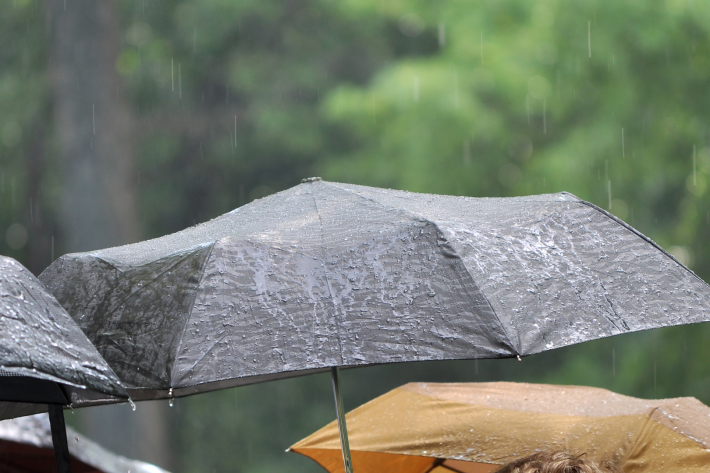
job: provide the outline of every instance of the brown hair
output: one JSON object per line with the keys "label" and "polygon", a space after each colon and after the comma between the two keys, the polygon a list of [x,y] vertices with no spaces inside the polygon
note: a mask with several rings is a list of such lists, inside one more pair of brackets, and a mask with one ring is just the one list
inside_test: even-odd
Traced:
{"label": "brown hair", "polygon": [[587,458],[585,454],[575,455],[560,451],[555,452],[540,452],[516,460],[506,465],[495,471],[495,473],[620,473],[618,469],[610,462],[598,463]]}

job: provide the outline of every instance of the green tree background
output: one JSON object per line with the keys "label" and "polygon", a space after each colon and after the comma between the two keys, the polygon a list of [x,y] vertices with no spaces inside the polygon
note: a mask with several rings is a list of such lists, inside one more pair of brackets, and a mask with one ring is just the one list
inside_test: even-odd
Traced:
{"label": "green tree background", "polygon": [[[652,238],[707,281],[710,274],[710,4],[696,0],[502,0],[481,2],[408,0],[284,0],[118,1],[122,44],[115,67],[122,78],[136,127],[135,178],[143,236],[154,237],[176,231],[298,183],[301,178],[317,174],[325,179],[424,192],[476,196],[507,196],[567,191],[607,209]],[[4,5],[0,19],[0,250],[39,272],[64,251],[60,205],[63,182],[48,66],[51,56],[44,3],[37,0],[15,0]],[[381,366],[343,371],[345,403],[351,408],[407,381],[463,381],[508,380],[592,385],[642,397],[694,396],[710,404],[710,327],[690,326],[622,336],[558,350],[518,362],[503,360]],[[328,375],[314,375],[178,399],[169,416],[174,471],[317,472],[320,467],[284,449],[335,418]]]}

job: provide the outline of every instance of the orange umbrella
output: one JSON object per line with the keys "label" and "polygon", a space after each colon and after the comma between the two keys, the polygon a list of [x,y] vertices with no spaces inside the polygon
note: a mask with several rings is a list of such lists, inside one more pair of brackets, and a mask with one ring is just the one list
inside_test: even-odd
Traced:
{"label": "orange umbrella", "polygon": [[[603,389],[573,386],[558,386],[500,382],[450,384],[428,383],[411,383],[395,389],[346,414],[354,469],[358,472],[419,473],[459,472],[464,473],[487,473],[510,461],[538,451],[566,450],[575,453],[584,453],[598,461],[610,460],[627,473],[672,471],[682,473],[708,472],[710,468],[710,409],[694,398],[645,400],[617,394]],[[344,472],[336,421],[292,446],[291,450],[309,457],[332,473]]]}

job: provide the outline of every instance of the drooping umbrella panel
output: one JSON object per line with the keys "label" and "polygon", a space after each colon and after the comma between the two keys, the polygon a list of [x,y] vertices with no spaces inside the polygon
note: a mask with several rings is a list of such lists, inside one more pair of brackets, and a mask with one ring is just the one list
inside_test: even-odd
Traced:
{"label": "drooping umbrella panel", "polygon": [[62,408],[81,396],[83,404],[90,404],[101,398],[124,401],[128,396],[116,375],[74,321],[40,282],[25,268],[12,258],[0,256],[0,419],[7,419],[49,410],[54,438],[58,470],[63,473],[69,471],[67,443]]}
{"label": "drooping umbrella panel", "polygon": [[328,369],[332,367],[429,360],[516,357],[620,333],[709,320],[710,292],[708,285],[643,235],[602,210],[567,193],[514,198],[481,199],[420,194],[313,180],[254,202],[208,222],[162,238],[126,246],[60,257],[40,277],[85,331],[137,399],[166,398]]}
{"label": "drooping umbrella panel", "polygon": [[[575,386],[561,386],[498,382],[494,383],[410,383],[383,395],[347,414],[350,445],[355,471],[362,473],[386,471],[391,473],[490,472],[511,461],[539,451],[568,451],[574,454],[584,454],[597,461],[611,461],[622,471],[640,473],[666,471],[685,473],[705,473],[710,463],[710,429],[707,424],[710,409],[694,398],[647,400],[617,394],[603,389]],[[334,422],[292,446],[291,450],[313,459],[331,473],[343,472],[337,424]]]}
{"label": "drooping umbrella panel", "polygon": [[[125,398],[126,392],[115,374],[74,321],[40,282],[25,268],[12,258],[0,256],[0,382],[0,392],[12,397],[11,392],[2,390],[10,385],[16,385],[18,389],[24,390],[27,397],[15,401],[41,402],[41,393],[30,388],[48,380],[47,386],[55,388],[55,383],[87,389]],[[52,397],[57,396],[52,390],[46,394]],[[23,382],[28,384],[26,390]]]}

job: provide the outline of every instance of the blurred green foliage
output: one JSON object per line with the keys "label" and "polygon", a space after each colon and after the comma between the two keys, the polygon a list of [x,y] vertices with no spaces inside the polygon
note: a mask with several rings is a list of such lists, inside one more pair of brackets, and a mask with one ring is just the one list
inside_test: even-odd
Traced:
{"label": "blurred green foliage", "polygon": [[[705,279],[710,278],[710,26],[710,4],[696,0],[547,0],[447,1],[401,0],[287,1],[147,0],[120,3],[124,38],[116,68],[125,80],[137,126],[140,211],[145,237],[160,236],[213,217],[317,174],[326,179],[425,192],[478,196],[500,196],[569,191],[616,214],[658,242]],[[396,365],[344,371],[343,380],[346,406],[351,408],[405,382],[505,380],[586,384],[644,397],[693,396],[710,403],[710,327],[694,326],[627,335],[558,350],[517,362],[508,360]],[[0,252],[26,261],[30,246],[23,244],[20,224],[31,241],[39,224],[54,233],[59,182],[52,122],[43,6],[38,0],[15,0],[0,11]],[[319,467],[283,449],[334,418],[328,375],[318,375],[211,393],[176,401],[173,446],[180,472],[319,471]],[[42,198],[41,204],[27,202],[33,188]]]}

